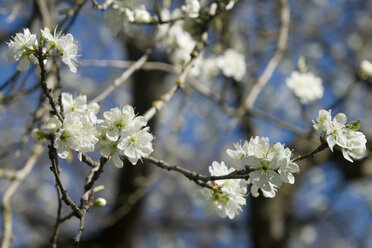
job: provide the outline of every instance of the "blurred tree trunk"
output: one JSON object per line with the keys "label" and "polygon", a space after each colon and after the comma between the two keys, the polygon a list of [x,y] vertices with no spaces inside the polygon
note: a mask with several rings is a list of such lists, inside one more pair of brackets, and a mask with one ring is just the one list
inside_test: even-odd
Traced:
{"label": "blurred tree trunk", "polygon": [[[141,216],[144,198],[142,198],[133,205],[128,213],[118,219],[115,223],[104,230],[98,238],[81,245],[81,247],[108,247],[113,248],[118,247],[134,247],[133,240],[137,231]],[[157,71],[149,71],[139,70],[132,78],[133,100],[133,105],[137,114],[142,115],[152,106],[152,102],[156,99],[157,95],[156,93],[163,81],[165,73]],[[137,177],[147,177],[151,173],[148,164],[139,162],[134,167],[129,161],[125,161],[123,168],[119,170],[120,174],[117,185],[117,193],[114,211],[127,202],[128,198],[138,190],[141,186],[135,182]],[[128,55],[128,59],[135,61],[139,59],[144,53],[145,49],[139,47],[135,40],[130,40],[125,44]],[[156,120],[152,119],[148,124],[153,134],[154,133]]]}

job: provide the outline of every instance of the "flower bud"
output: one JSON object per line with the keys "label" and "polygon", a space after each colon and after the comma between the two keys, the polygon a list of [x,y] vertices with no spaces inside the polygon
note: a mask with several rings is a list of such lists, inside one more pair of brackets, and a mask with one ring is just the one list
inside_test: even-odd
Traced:
{"label": "flower bud", "polygon": [[367,60],[363,60],[361,63],[360,67],[361,73],[362,73],[364,77],[368,77],[372,76],[372,64],[371,62]]}
{"label": "flower bud", "polygon": [[97,198],[94,204],[94,206],[97,206],[102,207],[106,206],[107,202],[104,198]]}

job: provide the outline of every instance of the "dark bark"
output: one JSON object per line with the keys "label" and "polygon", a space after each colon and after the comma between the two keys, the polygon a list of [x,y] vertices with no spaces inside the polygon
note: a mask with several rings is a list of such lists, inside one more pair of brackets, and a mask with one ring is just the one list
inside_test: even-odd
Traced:
{"label": "dark bark", "polygon": [[[119,218],[115,223],[104,230],[97,239],[82,244],[81,247],[109,247],[113,248],[126,247],[134,247],[133,239],[138,231],[144,198],[142,198],[135,203],[127,214]],[[137,114],[141,115],[152,106],[152,102],[156,99],[157,95],[156,92],[164,78],[165,74],[161,72],[140,70],[132,77],[133,87],[133,105]],[[124,166],[120,171],[120,175],[117,181],[117,195],[115,205],[116,206],[113,212],[123,204],[126,204],[128,198],[138,190],[141,186],[136,184],[135,181],[136,177],[148,176],[151,172],[147,163],[138,162],[137,165],[132,165],[129,161],[125,161]],[[144,53],[145,49],[139,49],[133,41],[129,41],[126,45],[129,60],[138,60]],[[155,121],[153,118],[148,124],[152,133],[154,133],[155,127]]]}

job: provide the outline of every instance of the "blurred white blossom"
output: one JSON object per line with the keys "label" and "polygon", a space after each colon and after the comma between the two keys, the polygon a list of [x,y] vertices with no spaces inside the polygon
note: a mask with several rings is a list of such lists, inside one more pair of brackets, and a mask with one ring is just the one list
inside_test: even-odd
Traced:
{"label": "blurred white blossom", "polygon": [[186,0],[185,3],[186,4],[182,6],[182,9],[186,14],[189,18],[195,18],[199,17],[199,15],[200,5],[199,0]]}
{"label": "blurred white blossom", "polygon": [[361,63],[360,68],[362,73],[368,76],[368,77],[372,76],[372,64],[371,62],[367,60],[363,60]]}
{"label": "blurred white blossom", "polygon": [[152,21],[152,17],[151,15],[146,9],[144,5],[142,5],[138,8],[134,9],[134,19],[136,22],[145,23],[150,23]]}
{"label": "blurred white blossom", "polygon": [[124,31],[128,33],[130,33],[130,22],[134,22],[135,18],[133,10],[129,8],[125,2],[126,1],[119,0],[115,0],[112,5],[110,9],[106,12],[104,17],[106,21],[106,25],[111,31],[113,36],[117,35],[119,32]]}
{"label": "blurred white blossom", "polygon": [[232,77],[237,81],[241,81],[246,72],[246,66],[245,59],[244,55],[233,49],[227,49],[222,56],[218,57],[218,64],[223,73],[226,77]]}
{"label": "blurred white blossom", "polygon": [[302,72],[293,71],[290,76],[286,81],[287,86],[291,89],[292,89],[295,95],[300,99],[301,103],[305,104],[321,98],[323,95],[323,91],[322,80],[318,77],[314,76],[312,73],[308,72],[300,73]]}

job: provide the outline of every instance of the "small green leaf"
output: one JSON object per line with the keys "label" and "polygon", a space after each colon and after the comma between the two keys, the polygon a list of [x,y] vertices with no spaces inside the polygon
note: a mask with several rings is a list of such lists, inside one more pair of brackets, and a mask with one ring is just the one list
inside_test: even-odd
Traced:
{"label": "small green leaf", "polygon": [[360,120],[361,122],[360,118],[359,120],[349,122],[346,126],[348,128],[352,130],[357,131],[360,127]]}

